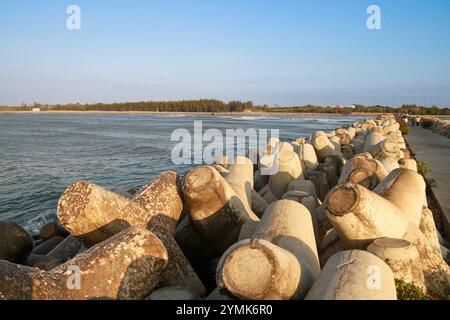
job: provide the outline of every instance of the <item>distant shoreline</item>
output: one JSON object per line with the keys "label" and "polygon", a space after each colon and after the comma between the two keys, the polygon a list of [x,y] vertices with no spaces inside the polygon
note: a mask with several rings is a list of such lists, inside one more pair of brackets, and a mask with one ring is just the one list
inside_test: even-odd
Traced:
{"label": "distant shoreline", "polygon": [[[239,112],[214,112],[216,113],[208,112],[167,112],[145,111],[74,111],[64,110],[56,111],[58,110],[46,111],[35,112],[29,111],[12,111],[0,110],[0,114],[3,113],[15,114],[13,113],[22,114],[155,114],[168,115],[172,114],[177,115],[304,115],[327,116],[378,116],[387,113],[379,112],[352,112],[351,114],[331,113],[323,113],[301,112]],[[418,115],[416,116],[435,117],[449,117],[449,115]]]}
{"label": "distant shoreline", "polygon": [[0,111],[0,113],[8,113],[41,114],[49,113],[54,114],[165,114],[188,115],[263,115],[267,114],[272,115],[291,115],[295,114],[300,115],[313,115],[336,116],[375,116],[380,115],[385,113],[356,112],[349,114],[334,113],[330,113],[292,112],[213,112],[167,112],[145,111],[70,111],[66,110],[58,111],[42,111],[38,112],[26,111],[11,111]]}

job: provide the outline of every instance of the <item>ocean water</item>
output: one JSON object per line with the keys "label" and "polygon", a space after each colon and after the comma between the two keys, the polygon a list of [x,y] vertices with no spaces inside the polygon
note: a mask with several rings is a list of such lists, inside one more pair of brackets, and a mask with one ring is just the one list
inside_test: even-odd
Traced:
{"label": "ocean water", "polygon": [[128,190],[145,184],[165,170],[172,170],[183,174],[193,165],[175,165],[171,159],[171,152],[177,141],[171,141],[171,135],[174,130],[184,128],[193,133],[194,121],[202,121],[203,129],[216,128],[223,132],[227,129],[279,129],[282,140],[291,140],[301,137],[305,137],[317,130],[328,131],[367,117],[341,116],[284,115],[222,115],[140,114],[74,113],[0,113],[0,221],[12,221],[20,224],[30,231],[35,232],[45,223],[55,218],[57,201],[66,188],[73,182],[79,180],[87,180],[107,188],[117,188]]}

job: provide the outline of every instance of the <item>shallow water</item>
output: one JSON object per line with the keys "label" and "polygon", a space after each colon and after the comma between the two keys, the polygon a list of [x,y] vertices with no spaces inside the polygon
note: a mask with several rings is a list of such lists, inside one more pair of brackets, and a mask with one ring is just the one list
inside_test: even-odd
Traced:
{"label": "shallow water", "polygon": [[149,114],[45,113],[36,114],[0,113],[0,221],[15,221],[34,233],[42,224],[55,218],[57,201],[69,184],[77,180],[88,180],[107,188],[118,188],[127,190],[144,184],[166,169],[182,173],[189,169],[192,165],[173,165],[171,158],[171,150],[178,142],[171,142],[171,134],[175,129],[185,128],[192,132],[194,121],[203,121],[203,129],[216,128],[223,132],[227,129],[250,128],[279,129],[281,139],[291,140],[302,136],[306,137],[316,130],[328,131],[366,117],[340,116],[284,115],[191,115],[169,114],[161,115]]}

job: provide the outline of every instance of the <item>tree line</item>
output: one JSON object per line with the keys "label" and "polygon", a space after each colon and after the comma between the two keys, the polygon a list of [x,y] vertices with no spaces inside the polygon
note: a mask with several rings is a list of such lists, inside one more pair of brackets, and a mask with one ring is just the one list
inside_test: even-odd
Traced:
{"label": "tree line", "polygon": [[164,101],[133,102],[115,103],[106,103],[86,104],[74,103],[62,105],[58,104],[54,105],[35,103],[28,105],[24,104],[19,107],[0,107],[0,110],[9,111],[13,110],[22,111],[30,111],[34,108],[40,108],[41,111],[96,111],[145,112],[208,112],[212,113],[217,112],[241,112],[247,110],[254,110],[253,102],[231,101],[227,103],[214,99],[201,99],[199,100]]}
{"label": "tree line", "polygon": [[413,105],[403,105],[398,108],[387,106],[376,105],[374,106],[367,106],[356,103],[355,108],[346,107],[342,108],[328,107],[310,105],[294,107],[277,107],[273,108],[265,107],[257,107],[258,111],[293,113],[324,113],[341,114],[364,113],[394,113],[422,115],[450,115],[450,108],[440,108],[436,106],[429,107]]}
{"label": "tree line", "polygon": [[0,106],[0,111],[30,111],[34,108],[40,108],[41,111],[100,111],[139,112],[197,112],[212,113],[235,112],[253,111],[264,112],[301,113],[321,113],[350,114],[355,112],[376,113],[396,113],[426,115],[450,115],[450,108],[440,108],[436,106],[428,107],[413,104],[403,105],[398,108],[378,105],[370,106],[356,104],[354,108],[341,108],[327,107],[312,105],[289,107],[270,107],[267,105],[256,105],[251,101],[231,101],[227,103],[216,99],[201,99],[199,100],[161,101],[153,101],[114,103],[106,103],[86,104],[74,103],[61,105],[59,104],[53,105],[36,103],[26,104],[16,107]]}

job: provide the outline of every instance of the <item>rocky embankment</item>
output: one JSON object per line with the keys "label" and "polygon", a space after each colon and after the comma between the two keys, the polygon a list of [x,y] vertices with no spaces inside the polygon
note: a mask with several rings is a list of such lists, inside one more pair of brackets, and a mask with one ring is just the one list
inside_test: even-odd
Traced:
{"label": "rocky embankment", "polygon": [[450,120],[439,119],[439,118],[426,117],[421,119],[421,123],[424,128],[430,129],[434,132],[447,137],[448,138],[450,138]]}
{"label": "rocky embankment", "polygon": [[[384,116],[376,120],[361,121],[329,133],[319,131],[308,137],[289,142],[270,139],[265,149],[260,151],[257,165],[244,156],[233,159],[219,156],[214,164],[196,167],[181,177],[173,172],[165,172],[133,195],[120,194],[85,181],[73,183],[60,198],[57,209],[58,222],[46,224],[38,235],[30,235],[17,224],[0,222],[0,299],[212,299],[304,299],[313,300],[336,299],[398,299],[399,283],[413,286],[424,294],[446,298],[450,293],[450,269],[442,255],[445,243],[435,226],[432,213],[427,207],[425,183],[407,149],[394,117]],[[265,176],[271,166],[278,169]]]}

